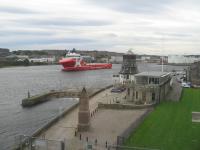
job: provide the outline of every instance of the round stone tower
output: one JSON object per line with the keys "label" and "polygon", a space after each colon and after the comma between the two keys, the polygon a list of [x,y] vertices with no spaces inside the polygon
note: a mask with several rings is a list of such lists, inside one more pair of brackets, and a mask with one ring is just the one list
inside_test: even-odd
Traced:
{"label": "round stone tower", "polygon": [[123,85],[124,84],[128,81],[130,81],[134,80],[134,76],[133,75],[137,73],[138,73],[138,71],[136,63],[136,55],[130,50],[126,53],[128,54],[123,55],[123,63],[121,69],[120,73],[119,71],[120,77],[120,81]]}

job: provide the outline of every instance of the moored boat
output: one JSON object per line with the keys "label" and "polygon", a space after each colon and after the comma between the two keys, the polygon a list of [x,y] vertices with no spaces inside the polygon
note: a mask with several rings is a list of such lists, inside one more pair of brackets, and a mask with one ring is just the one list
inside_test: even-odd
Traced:
{"label": "moored boat", "polygon": [[81,55],[74,52],[70,52],[70,50],[66,55],[65,57],[60,60],[59,59],[59,63],[63,66],[63,71],[82,71],[89,70],[106,69],[110,69],[112,68],[112,64],[110,63],[86,63]]}

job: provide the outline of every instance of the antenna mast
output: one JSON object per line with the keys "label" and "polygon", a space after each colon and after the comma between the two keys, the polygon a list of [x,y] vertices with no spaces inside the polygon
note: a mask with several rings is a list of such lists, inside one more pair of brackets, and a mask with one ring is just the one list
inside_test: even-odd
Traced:
{"label": "antenna mast", "polygon": [[164,44],[164,34],[162,34],[162,43],[161,52],[162,50],[161,55],[162,56],[161,59],[162,59],[161,62],[162,60],[161,64],[162,68],[162,73],[164,71],[163,60],[163,56],[164,58],[163,54]]}

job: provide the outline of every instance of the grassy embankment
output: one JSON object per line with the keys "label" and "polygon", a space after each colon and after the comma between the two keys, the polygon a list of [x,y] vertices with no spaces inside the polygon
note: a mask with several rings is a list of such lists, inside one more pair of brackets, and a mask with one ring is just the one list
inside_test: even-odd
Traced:
{"label": "grassy embankment", "polygon": [[164,102],[159,105],[145,120],[137,129],[134,134],[129,137],[125,144],[127,146],[135,146],[140,147],[155,148],[163,150],[200,150],[200,123],[192,123],[192,111],[200,111],[200,89],[184,89],[182,98],[180,102]]}

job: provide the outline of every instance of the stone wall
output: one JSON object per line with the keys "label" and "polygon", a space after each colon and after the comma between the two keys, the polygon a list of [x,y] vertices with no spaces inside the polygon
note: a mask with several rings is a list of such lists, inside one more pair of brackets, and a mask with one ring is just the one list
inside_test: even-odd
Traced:
{"label": "stone wall", "polygon": [[199,86],[200,84],[200,61],[198,62],[194,62],[196,63],[191,64],[189,74],[190,77],[189,77],[192,84],[192,85],[196,85]]}
{"label": "stone wall", "polygon": [[156,104],[154,103],[150,104],[138,105],[122,104],[112,104],[98,103],[98,108],[109,109],[139,109],[150,108],[154,106]]}

